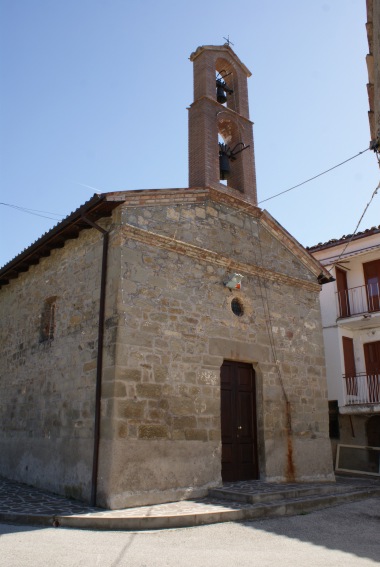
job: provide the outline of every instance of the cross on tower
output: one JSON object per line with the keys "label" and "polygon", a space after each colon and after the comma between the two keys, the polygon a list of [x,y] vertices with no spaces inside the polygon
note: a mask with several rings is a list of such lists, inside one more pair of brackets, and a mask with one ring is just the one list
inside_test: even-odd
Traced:
{"label": "cross on tower", "polygon": [[229,36],[228,34],[227,38],[223,36],[223,39],[227,40],[226,41],[226,45],[231,46],[229,45],[234,46],[234,42],[233,44],[231,40],[230,42]]}

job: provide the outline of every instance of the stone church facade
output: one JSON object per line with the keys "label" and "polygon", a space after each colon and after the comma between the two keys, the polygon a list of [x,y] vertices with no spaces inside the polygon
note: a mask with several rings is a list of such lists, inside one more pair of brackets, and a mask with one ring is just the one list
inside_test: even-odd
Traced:
{"label": "stone church facade", "polygon": [[[273,482],[330,480],[334,479],[328,429],[327,389],[319,301],[320,284],[330,275],[266,212],[257,207],[252,124],[249,120],[247,86],[248,70],[228,45],[199,47],[191,56],[194,69],[194,101],[189,110],[189,189],[140,190],[96,195],[0,270],[0,304],[2,361],[0,385],[0,475],[112,508],[156,503],[203,495],[222,481],[257,478]],[[227,182],[220,182],[222,166]]]}

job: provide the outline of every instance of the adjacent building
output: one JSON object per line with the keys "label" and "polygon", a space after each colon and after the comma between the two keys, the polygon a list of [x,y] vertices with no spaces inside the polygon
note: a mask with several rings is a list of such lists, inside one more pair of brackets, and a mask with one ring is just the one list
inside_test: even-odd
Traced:
{"label": "adjacent building", "polygon": [[310,251],[331,273],[336,281],[323,286],[321,297],[322,318],[325,347],[329,402],[330,406],[330,432],[333,442],[333,449],[337,470],[380,475],[380,227],[375,227],[364,231],[312,247]]}

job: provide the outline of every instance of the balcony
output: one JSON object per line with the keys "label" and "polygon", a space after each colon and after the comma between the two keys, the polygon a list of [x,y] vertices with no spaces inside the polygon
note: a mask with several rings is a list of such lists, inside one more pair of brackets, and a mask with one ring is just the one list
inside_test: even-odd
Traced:
{"label": "balcony", "polygon": [[346,318],[380,311],[380,294],[379,283],[371,283],[366,285],[365,285],[338,291],[336,293],[339,318]]}
{"label": "balcony", "polygon": [[344,406],[353,406],[367,404],[380,404],[380,370],[379,373],[370,374],[360,373],[354,376],[343,376],[344,390]]}

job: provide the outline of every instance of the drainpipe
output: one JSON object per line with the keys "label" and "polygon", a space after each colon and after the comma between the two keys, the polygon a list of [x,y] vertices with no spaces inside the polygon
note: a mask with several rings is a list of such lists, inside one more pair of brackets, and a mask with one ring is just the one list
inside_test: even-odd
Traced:
{"label": "drainpipe", "polygon": [[96,379],[95,402],[94,437],[92,473],[91,490],[91,496],[90,505],[96,507],[97,493],[98,465],[99,461],[100,425],[101,394],[102,380],[103,356],[104,334],[105,310],[106,291],[107,265],[109,233],[104,229],[89,219],[82,215],[82,219],[92,227],[102,233],[103,237],[103,247],[101,273],[100,298],[99,303],[98,332],[98,343],[97,360]]}

